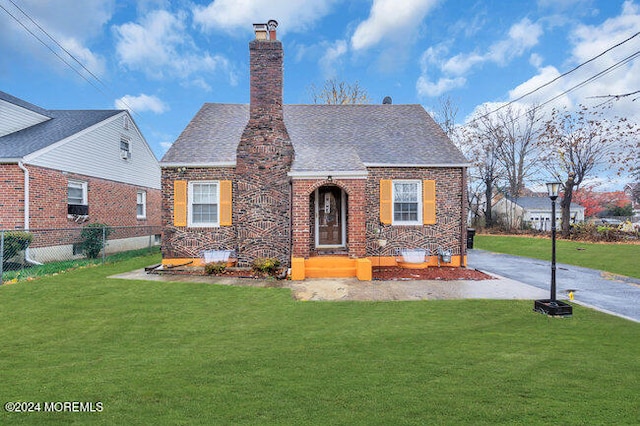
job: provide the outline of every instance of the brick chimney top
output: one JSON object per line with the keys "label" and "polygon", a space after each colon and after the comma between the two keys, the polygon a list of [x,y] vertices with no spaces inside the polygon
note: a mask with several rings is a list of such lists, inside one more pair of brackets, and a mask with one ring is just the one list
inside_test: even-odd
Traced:
{"label": "brick chimney top", "polygon": [[266,23],[253,24],[256,40],[264,41],[269,40],[271,41],[276,40],[276,29],[279,23],[275,20],[270,20]]}

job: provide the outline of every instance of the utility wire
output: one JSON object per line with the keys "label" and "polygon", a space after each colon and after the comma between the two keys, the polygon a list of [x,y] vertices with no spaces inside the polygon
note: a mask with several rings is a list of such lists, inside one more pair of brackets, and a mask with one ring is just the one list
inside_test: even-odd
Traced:
{"label": "utility wire", "polygon": [[61,49],[70,57],[81,67],[98,82],[104,87],[107,88],[106,84],[90,70],[79,60],[70,52],[64,47],[53,37],[41,26],[27,13],[18,5],[12,0],[8,0],[12,4],[38,28],[43,33]]}
{"label": "utility wire", "polygon": [[[27,31],[27,32],[41,43],[66,65],[97,90],[103,94],[108,99],[116,96],[107,94],[101,87],[99,87],[84,74],[71,64],[46,42],[37,35],[29,28],[17,17],[4,7],[1,3],[0,6],[4,11]],[[71,58],[94,79],[107,90],[109,90],[108,86],[69,51],[65,48],[26,12],[12,0],[7,0],[18,10],[32,23],[54,43]],[[118,101],[125,105],[128,110],[139,118],[140,116],[128,103],[121,99]]]}
{"label": "utility wire", "polygon": [[[608,48],[597,55],[580,64],[572,69],[539,86],[534,89],[507,103],[472,120],[466,124],[470,124],[478,120],[480,120],[505,108],[542,89],[543,88],[548,86],[560,79],[572,73],[582,67],[601,57],[612,50],[630,41],[640,35],[640,32],[637,32],[624,40]],[[541,105],[545,105],[572,90],[573,89],[568,90],[559,95]]]}

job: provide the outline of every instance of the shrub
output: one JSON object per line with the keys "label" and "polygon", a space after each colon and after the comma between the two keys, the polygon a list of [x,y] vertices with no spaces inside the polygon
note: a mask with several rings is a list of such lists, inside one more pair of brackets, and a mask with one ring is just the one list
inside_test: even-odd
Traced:
{"label": "shrub", "polygon": [[270,275],[274,275],[280,266],[280,260],[273,258],[256,258],[252,263],[252,269],[256,272],[263,274]]}
{"label": "shrub", "polygon": [[205,263],[204,270],[205,274],[210,275],[216,275],[224,273],[226,269],[226,262],[211,262],[206,264]]}
{"label": "shrub", "polygon": [[106,238],[112,233],[112,229],[105,224],[97,223],[93,223],[83,227],[80,236],[82,240],[82,251],[87,258],[97,258],[104,247],[106,243]]}
{"label": "shrub", "polygon": [[10,231],[5,233],[4,232],[3,261],[4,262],[16,255],[19,251],[24,250],[29,246],[34,236],[28,232],[24,231]]}

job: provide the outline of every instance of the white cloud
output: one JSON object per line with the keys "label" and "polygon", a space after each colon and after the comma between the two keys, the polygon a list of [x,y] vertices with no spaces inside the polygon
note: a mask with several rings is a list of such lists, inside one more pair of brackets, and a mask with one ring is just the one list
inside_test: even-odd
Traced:
{"label": "white cloud", "polygon": [[429,82],[425,76],[420,76],[416,84],[416,88],[419,95],[423,96],[436,97],[451,90],[465,86],[466,79],[462,77],[450,78],[441,78],[435,83]]}
{"label": "white cloud", "polygon": [[[618,67],[614,70],[562,96],[561,93],[581,84],[597,74],[621,61],[637,51],[637,42],[630,41],[551,84],[522,100],[532,104],[545,102],[559,95],[561,97],[548,105],[552,107],[573,107],[578,104],[593,105],[600,104],[606,99],[601,96],[625,94],[640,89],[640,63],[633,61]],[[622,6],[620,15],[608,19],[598,25],[577,25],[568,35],[571,45],[571,54],[566,63],[572,66],[566,71],[591,59],[640,30],[640,6],[628,0]],[[562,73],[553,66],[538,68],[537,74],[520,84],[509,92],[509,99],[515,99],[538,87],[545,84],[558,77]],[[640,117],[637,106],[629,97],[613,103],[611,113],[630,118],[639,121]]]}
{"label": "white cloud", "polygon": [[137,96],[127,95],[117,99],[114,103],[116,109],[125,109],[139,113],[147,111],[153,112],[157,114],[161,114],[169,110],[169,107],[157,97],[152,95],[141,94]]}
{"label": "white cloud", "polygon": [[[525,18],[511,26],[506,37],[492,44],[484,53],[476,51],[467,53],[459,53],[447,59],[448,49],[445,45],[431,47],[424,52],[421,58],[422,74],[419,78],[417,84],[418,94],[424,96],[438,96],[447,91],[462,87],[466,82],[466,76],[476,67],[488,62],[505,65],[516,57],[522,56],[526,51],[538,44],[539,39],[542,34],[542,28],[540,24],[531,22],[528,18]],[[430,83],[436,79],[429,76],[440,74],[437,78],[437,83]]]}
{"label": "white cloud", "polygon": [[100,75],[105,71],[104,59],[90,48],[92,40],[102,34],[107,23],[112,17],[115,6],[115,0],[93,0],[79,2],[75,0],[59,0],[54,2],[37,0],[23,0],[18,5],[33,21],[7,1],[5,6],[12,15],[19,20],[19,24],[7,14],[0,12],[0,48],[12,51],[16,55],[28,55],[30,59],[34,59],[60,67],[67,67],[54,54],[32,35],[25,30],[24,26],[86,77],[87,73],[81,67],[49,38],[49,35],[62,46],[95,75]]}
{"label": "white cloud", "polygon": [[362,50],[373,46],[385,39],[389,38],[397,40],[407,34],[407,32],[415,31],[426,15],[438,2],[438,0],[404,0],[401,2],[394,0],[374,0],[368,19],[361,23],[356,29],[351,39],[351,45],[354,50]]}
{"label": "white cloud", "polygon": [[130,69],[141,71],[153,78],[160,79],[167,77],[175,77],[186,80],[198,73],[220,71],[227,73],[231,82],[237,81],[229,61],[221,55],[212,55],[207,52],[203,53],[197,48],[193,40],[188,34],[186,28],[187,13],[181,12],[173,14],[163,10],[156,10],[144,16],[139,23],[129,22],[114,28],[117,40],[116,51],[120,64]]}
{"label": "white cloud", "polygon": [[298,32],[307,30],[315,25],[320,20],[329,13],[333,5],[338,0],[306,0],[303,5],[297,2],[289,0],[216,0],[205,6],[196,5],[193,9],[194,22],[205,31],[223,31],[230,32],[239,30],[242,35],[250,31],[252,23],[266,23],[269,19],[274,19],[280,23],[276,33],[282,35],[288,32]]}
{"label": "white cloud", "polygon": [[337,71],[335,68],[340,59],[346,54],[348,49],[347,42],[343,40],[338,40],[328,47],[319,62],[325,79],[330,79],[336,77]]}

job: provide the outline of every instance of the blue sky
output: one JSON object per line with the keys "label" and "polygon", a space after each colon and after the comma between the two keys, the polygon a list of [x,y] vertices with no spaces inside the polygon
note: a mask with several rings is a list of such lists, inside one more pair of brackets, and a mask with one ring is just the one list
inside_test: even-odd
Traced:
{"label": "blue sky", "polygon": [[[439,97],[449,96],[459,108],[458,119],[463,124],[483,103],[491,108],[515,99],[640,31],[640,0],[264,0],[167,1],[157,0],[124,1],[106,0],[0,0],[0,89],[47,109],[122,109],[122,99],[134,110],[134,118],[159,160],[204,102],[249,103],[248,42],[253,38],[252,24],[274,19],[280,23],[277,32],[285,51],[284,103],[310,103],[309,84],[320,86],[329,78],[358,83],[367,90],[374,104],[391,95],[395,104],[421,104],[429,111],[437,110]],[[640,63],[634,59],[592,83],[561,97],[550,106],[601,103],[599,96],[640,91]],[[543,102],[640,50],[640,37],[636,37],[585,67],[526,98],[521,103]],[[614,112],[640,122],[639,103],[629,96],[615,103]],[[91,75],[33,23],[33,20],[89,70]],[[9,15],[9,12],[46,43],[47,48]],[[51,50],[65,59],[70,65],[63,63]],[[30,21],[16,6],[28,14]]]}

